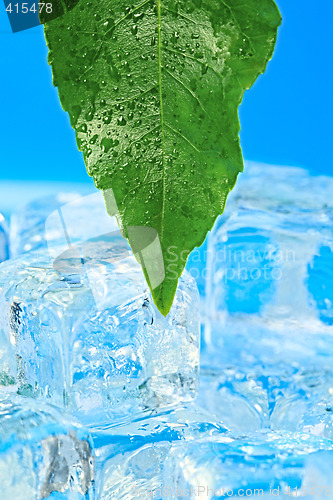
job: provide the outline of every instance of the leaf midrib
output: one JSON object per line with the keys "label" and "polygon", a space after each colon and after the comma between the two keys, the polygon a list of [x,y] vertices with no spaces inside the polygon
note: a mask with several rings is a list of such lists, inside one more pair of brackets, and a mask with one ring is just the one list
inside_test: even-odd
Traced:
{"label": "leaf midrib", "polygon": [[159,71],[158,84],[159,88],[160,108],[160,115],[161,125],[162,141],[161,145],[162,153],[162,166],[163,170],[162,177],[162,204],[161,221],[160,234],[159,234],[161,242],[163,241],[164,218],[165,208],[166,185],[165,152],[165,145],[164,122],[163,92],[162,89],[162,27],[161,4],[161,0],[157,0],[158,22],[158,61]]}

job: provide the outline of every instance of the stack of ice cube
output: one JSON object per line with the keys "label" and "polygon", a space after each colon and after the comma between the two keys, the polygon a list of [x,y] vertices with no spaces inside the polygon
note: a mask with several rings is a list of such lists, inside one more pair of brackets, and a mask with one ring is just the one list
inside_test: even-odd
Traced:
{"label": "stack of ice cube", "polygon": [[[258,429],[267,427],[292,430],[299,428],[303,412],[322,401],[326,401],[329,407],[333,394],[333,306],[333,204],[331,196],[333,189],[333,179],[313,175],[301,169],[251,165],[241,178],[224,216],[219,219],[209,238],[208,245],[209,256],[204,350],[202,358],[202,377],[207,383],[200,396],[202,403],[234,430]],[[234,418],[231,410],[237,408],[238,418]]]}
{"label": "stack of ice cube", "polygon": [[[250,164],[230,197],[227,208],[209,236],[207,270],[202,263],[203,252],[189,263],[189,270],[196,277],[201,293],[201,307],[195,280],[184,272],[171,313],[164,319],[155,308],[138,262],[144,261],[145,252],[159,250],[153,236],[144,234],[146,244],[135,257],[120,233],[115,219],[106,214],[102,194],[83,197],[71,193],[35,202],[14,215],[10,229],[12,259],[0,264],[0,391],[6,401],[18,398],[25,411],[47,408],[43,414],[46,431],[33,433],[35,418],[19,419],[18,427],[26,438],[36,471],[30,464],[31,488],[22,494],[22,485],[17,479],[26,463],[22,453],[15,463],[3,496],[5,500],[13,498],[78,498],[118,499],[217,498],[225,496],[331,497],[333,453],[333,294],[332,179],[313,176],[303,170]],[[199,364],[199,309],[204,319],[201,359]],[[52,425],[62,411],[68,414],[54,432]],[[6,464],[7,443],[0,452],[0,464]],[[7,410],[8,421],[17,426],[13,410]],[[24,447],[14,432],[11,446]],[[76,417],[89,431],[77,426]],[[38,458],[34,446],[42,451]]]}
{"label": "stack of ice cube", "polygon": [[[16,376],[19,391],[34,397],[40,396],[57,405],[66,407],[90,424],[123,416],[149,408],[153,409],[188,401],[195,396],[198,382],[199,340],[198,295],[194,281],[185,273],[177,292],[174,305],[168,317],[164,318],[154,306],[141,269],[111,217],[107,216],[102,195],[98,194],[76,199],[61,207],[64,197],[28,207],[23,218],[30,225],[27,213],[32,212],[31,234],[24,230],[20,217],[16,217],[12,237],[16,244],[16,254],[23,253],[4,264],[0,270],[0,299],[2,303],[0,331],[10,349],[8,376]],[[12,370],[16,357],[16,374]],[[48,207],[52,212],[46,217]]]}

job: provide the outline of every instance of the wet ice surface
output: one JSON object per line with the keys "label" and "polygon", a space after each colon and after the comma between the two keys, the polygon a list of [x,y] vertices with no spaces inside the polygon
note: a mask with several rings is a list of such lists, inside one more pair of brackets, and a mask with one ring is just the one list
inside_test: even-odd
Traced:
{"label": "wet ice surface", "polygon": [[13,257],[32,251],[47,247],[46,229],[45,225],[47,218],[56,211],[80,198],[79,193],[60,193],[56,196],[51,196],[40,199],[30,203],[13,214],[11,221],[11,229],[10,233],[11,243],[11,253]]}
{"label": "wet ice surface", "polygon": [[[329,415],[333,400],[332,392],[333,384],[332,361],[332,339],[330,335],[306,336],[307,348],[300,357],[300,346],[294,350],[295,346],[283,341],[276,333],[266,330],[259,337],[260,329],[249,330],[245,336],[237,335],[237,340],[243,345],[235,354],[234,350],[235,334],[231,340],[226,335],[222,356],[211,357],[208,362],[206,355],[203,356],[200,382],[201,386],[199,398],[201,403],[215,415],[222,419],[229,429],[243,431],[264,428],[296,430],[304,412],[320,402],[327,405]],[[258,353],[259,348],[263,349],[268,342],[277,344],[269,357]],[[256,341],[246,342],[247,337],[257,334]],[[320,347],[326,346],[326,351],[320,352]],[[294,335],[298,333],[295,328]]]}
{"label": "wet ice surface", "polygon": [[[215,498],[231,496],[244,496],[247,489],[248,495],[268,498],[273,496],[285,498],[292,497],[297,489],[323,486],[327,489],[325,496],[331,497],[331,471],[324,461],[332,465],[333,455],[333,441],[299,432],[295,433],[268,430],[254,433],[230,433],[203,410],[187,407],[155,417],[146,417],[128,424],[102,431],[95,440],[97,448],[97,496],[104,500],[137,498],[143,499],[156,498],[162,500],[169,498]],[[322,479],[323,483],[314,482],[315,474]]]}
{"label": "wet ice surface", "polygon": [[195,285],[188,275],[183,276],[174,307],[165,321],[154,308],[140,271],[124,241],[105,215],[104,205],[93,198],[79,200],[76,195],[61,195],[42,203],[38,202],[16,216],[11,231],[14,252],[19,258],[0,265],[1,304],[0,315],[0,365],[2,390],[46,399],[74,413],[90,426],[96,455],[96,497],[103,500],[143,498],[221,498],[213,491],[231,488],[240,497],[239,489],[260,489],[259,497],[272,499],[271,489],[279,488],[278,498],[296,497],[294,488],[303,489],[300,495],[315,499],[331,497],[333,461],[333,223],[333,179],[316,177],[300,169],[248,165],[230,199],[224,216],[219,219],[207,242],[209,254],[207,281],[204,275],[204,248],[191,258],[189,269],[199,285],[204,322],[199,393],[196,398],[199,359],[198,318],[199,303]]}
{"label": "wet ice surface", "polygon": [[150,492],[161,488],[164,484],[163,472],[164,468],[164,463],[175,443],[190,441],[197,438],[211,436],[212,438],[224,435],[227,431],[223,424],[211,418],[208,413],[192,404],[184,407],[180,406],[175,409],[162,412],[158,414],[145,414],[129,422],[125,422],[120,425],[110,425],[102,429],[96,429],[94,435],[97,458],[97,493],[100,499],[107,500],[111,499],[148,498],[159,498],[159,496],[153,495]]}
{"label": "wet ice surface", "polygon": [[[216,439],[208,438],[174,446],[166,459],[163,470],[163,481],[174,494],[170,494],[170,498],[194,498],[198,496],[204,498],[214,498],[232,496],[247,496],[291,498],[298,487],[301,496],[301,489],[308,481],[307,463],[309,455],[324,450],[332,450],[332,443],[306,434],[293,434],[285,432],[275,432],[268,431],[250,435],[221,436]],[[307,496],[307,491],[303,491],[303,496]],[[193,491],[192,495],[185,493]],[[313,483],[311,487],[318,486]]]}
{"label": "wet ice surface", "polygon": [[[209,238],[208,247],[209,253],[205,335],[202,359],[202,388],[200,399],[233,430],[245,431],[266,428],[295,430],[301,428],[302,415],[319,402],[330,407],[333,395],[333,308],[333,205],[331,197],[333,190],[333,179],[313,176],[300,169],[256,166],[252,165],[241,178],[224,216],[219,220]],[[315,421],[317,417],[313,414],[309,431],[319,434]]]}
{"label": "wet ice surface", "polygon": [[88,433],[82,429],[68,417],[64,416],[62,412],[51,406],[23,397],[0,395],[0,466],[1,500],[20,500],[48,498],[52,494],[53,498],[74,500],[87,499],[94,500],[94,457],[91,439]]}
{"label": "wet ice surface", "polygon": [[220,218],[210,236],[209,245],[210,253],[207,290],[210,299],[207,303],[211,321],[247,317],[252,321],[258,319],[260,324],[264,323],[280,329],[282,322],[285,327],[301,326],[310,331],[333,325],[332,314],[333,293],[332,288],[333,274],[332,265],[333,257],[332,240],[333,204],[331,198],[333,179],[324,177],[313,177],[301,169],[288,169],[280,167],[251,167],[240,179],[224,216]]}
{"label": "wet ice surface", "polygon": [[[90,262],[105,249],[105,260],[99,260],[89,273],[69,274],[54,270],[47,252],[29,253],[2,264],[0,268],[0,298],[2,305],[0,316],[0,332],[8,351],[3,353],[3,372],[6,376],[17,378],[19,393],[27,395],[42,396],[54,404],[63,405],[78,414],[87,423],[97,423],[100,419],[105,420],[140,411],[146,408],[157,408],[190,400],[195,396],[198,382],[199,341],[198,294],[194,281],[184,274],[171,312],[166,319],[157,310],[152,301],[139,266],[132,255],[114,263],[106,254],[116,250],[117,241],[97,240],[90,248],[89,256]],[[62,266],[75,266],[70,258],[62,260]]]}

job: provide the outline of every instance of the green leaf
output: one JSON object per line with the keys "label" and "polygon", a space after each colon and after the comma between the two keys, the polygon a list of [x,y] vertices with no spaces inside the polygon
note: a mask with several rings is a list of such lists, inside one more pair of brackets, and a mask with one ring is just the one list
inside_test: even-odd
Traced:
{"label": "green leaf", "polygon": [[157,307],[166,316],[172,304],[178,281],[191,251],[202,244],[218,215],[222,214],[227,196],[243,167],[239,136],[238,108],[244,93],[264,70],[273,53],[278,27],[281,21],[279,12],[273,0],[142,0],[129,4],[123,0],[81,0],[69,12],[45,25],[45,34],[50,51],[49,59],[63,108],[68,111],[89,173],[94,179],[97,187],[104,190],[112,188],[118,206],[120,226],[133,248],[138,244],[131,240],[128,227],[150,227],[158,234],[163,255],[165,278],[159,285],[153,284],[145,268],[145,274]]}

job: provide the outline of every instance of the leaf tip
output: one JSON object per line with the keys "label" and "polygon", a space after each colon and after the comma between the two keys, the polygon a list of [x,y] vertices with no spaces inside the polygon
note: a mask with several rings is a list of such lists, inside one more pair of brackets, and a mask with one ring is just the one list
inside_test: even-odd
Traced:
{"label": "leaf tip", "polygon": [[169,280],[171,281],[164,280],[161,285],[156,288],[151,290],[152,297],[157,308],[160,313],[165,317],[167,317],[172,307],[177,289],[178,284],[178,280]]}

